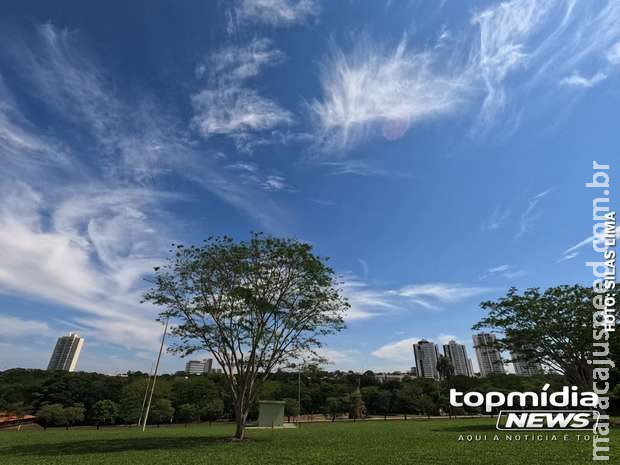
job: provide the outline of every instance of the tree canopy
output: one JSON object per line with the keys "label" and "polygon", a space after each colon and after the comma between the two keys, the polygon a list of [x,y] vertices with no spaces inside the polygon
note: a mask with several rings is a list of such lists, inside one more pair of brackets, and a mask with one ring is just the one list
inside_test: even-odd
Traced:
{"label": "tree canopy", "polygon": [[314,255],[311,245],[294,240],[269,237],[255,232],[249,241],[234,242],[230,237],[211,237],[201,246],[174,245],[168,265],[156,269],[152,287],[144,299],[162,307],[161,318],[170,318],[175,341],[170,349],[182,355],[188,355],[196,351],[209,351],[224,370],[229,381],[237,423],[236,438],[243,438],[244,425],[251,405],[256,397],[258,382],[265,380],[274,369],[300,359],[319,360],[316,350],[321,344],[321,338],[344,328],[343,315],[349,305],[341,294],[338,280],[333,270],[325,264],[325,259]]}
{"label": "tree canopy", "polygon": [[[592,359],[593,345],[593,299],[596,294],[593,288],[580,285],[562,285],[549,288],[541,292],[539,288],[526,289],[521,295],[515,287],[510,288],[506,296],[496,301],[485,301],[480,304],[481,308],[488,311],[488,315],[475,325],[473,329],[487,328],[498,332],[502,336],[497,339],[498,348],[509,351],[525,361],[539,363],[565,375],[568,380],[575,385],[583,387],[592,387],[592,366],[586,362]],[[612,354],[619,352],[612,347]]]}

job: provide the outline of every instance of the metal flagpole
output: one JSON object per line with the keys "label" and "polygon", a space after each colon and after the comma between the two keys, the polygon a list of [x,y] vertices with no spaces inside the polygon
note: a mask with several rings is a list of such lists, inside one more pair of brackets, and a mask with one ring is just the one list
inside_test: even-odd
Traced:
{"label": "metal flagpole", "polygon": [[143,399],[143,404],[142,402],[141,410],[138,422],[138,426],[141,426],[145,407],[148,396],[148,394],[150,386],[154,364],[152,364],[151,368],[147,376],[147,382]]}
{"label": "metal flagpole", "polygon": [[156,381],[159,365],[164,343],[169,321],[169,317],[167,317],[164,330],[162,337],[158,356],[154,371],[152,384],[148,402],[146,409],[145,415],[143,421],[143,431],[145,431],[149,413],[154,392]]}

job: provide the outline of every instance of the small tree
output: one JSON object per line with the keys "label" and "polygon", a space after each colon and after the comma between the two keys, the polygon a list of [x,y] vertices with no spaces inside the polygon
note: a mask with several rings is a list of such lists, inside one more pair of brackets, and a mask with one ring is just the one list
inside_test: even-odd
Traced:
{"label": "small tree", "polygon": [[327,397],[325,405],[326,411],[331,418],[332,422],[334,422],[336,418],[342,411],[342,405],[339,399],[335,397]]}
{"label": "small tree", "polygon": [[429,420],[431,415],[437,408],[437,406],[433,400],[429,395],[424,394],[415,399],[416,408],[420,413],[426,415]]}
{"label": "small tree", "polygon": [[[510,288],[506,296],[496,301],[485,301],[480,304],[481,308],[488,311],[488,315],[472,328],[476,330],[487,328],[504,334],[497,341],[498,348],[518,354],[520,360],[531,363],[539,363],[557,372],[563,373],[571,384],[591,390],[593,377],[592,365],[588,363],[593,357],[592,329],[594,308],[593,299],[597,294],[593,288],[579,285],[562,285],[546,289],[543,293],[539,288],[530,288],[519,294],[516,288]],[[620,346],[620,338],[611,338],[610,345]],[[619,299],[617,287],[613,293],[616,301]],[[618,313],[616,321],[620,318]]]}
{"label": "small tree", "polygon": [[167,266],[155,269],[152,289],[145,296],[145,300],[163,307],[162,318],[170,318],[173,323],[172,333],[177,339],[171,350],[184,355],[203,350],[212,354],[225,373],[232,398],[236,423],[235,439],[243,439],[246,421],[250,407],[256,400],[258,385],[265,381],[276,367],[284,366],[303,357],[319,360],[315,350],[320,344],[320,337],[336,332],[344,327],[343,314],[349,306],[338,290],[339,284],[332,269],[326,266],[324,260],[314,255],[310,245],[295,240],[281,239],[254,234],[249,242],[235,242],[227,237],[209,238],[202,247],[177,245]]}
{"label": "small tree", "polygon": [[118,408],[115,402],[106,399],[104,400],[100,400],[93,405],[91,417],[95,422],[98,430],[101,425],[114,424],[119,415],[118,414]]}
{"label": "small tree", "polygon": [[167,422],[171,422],[173,416],[175,412],[175,410],[170,400],[162,398],[154,402],[151,411],[151,417],[158,427],[159,427],[161,423]]}
{"label": "small tree", "polygon": [[186,423],[190,423],[196,421],[199,417],[199,408],[195,404],[187,403],[182,405],[178,408],[176,417],[178,421]]}
{"label": "small tree", "polygon": [[291,416],[297,417],[300,413],[300,411],[299,404],[297,400],[292,398],[286,398],[284,399],[285,403],[285,414],[286,414],[288,418],[288,419],[289,424],[291,420]]}
{"label": "small tree", "polygon": [[85,409],[83,404],[74,404],[76,405],[64,408],[64,413],[66,420],[66,428],[68,429],[72,426],[76,424],[80,423],[84,421],[84,417]]}
{"label": "small tree", "polygon": [[36,416],[38,420],[46,430],[48,426],[61,426],[66,424],[65,410],[61,404],[55,403],[57,404],[48,404],[43,406],[37,411]]}
{"label": "small tree", "polygon": [[207,402],[204,407],[200,411],[200,415],[203,420],[207,420],[211,427],[212,422],[219,420],[222,416],[224,412],[224,402],[220,399],[214,399]]}
{"label": "small tree", "polygon": [[381,390],[378,395],[376,402],[377,413],[384,415],[384,420],[387,420],[387,415],[390,413],[392,400],[392,392],[385,390]]}
{"label": "small tree", "polygon": [[396,398],[399,411],[404,415],[405,420],[407,419],[407,415],[415,412],[416,410],[415,401],[416,397],[420,395],[419,390],[412,385],[407,384],[400,389],[396,392]]}

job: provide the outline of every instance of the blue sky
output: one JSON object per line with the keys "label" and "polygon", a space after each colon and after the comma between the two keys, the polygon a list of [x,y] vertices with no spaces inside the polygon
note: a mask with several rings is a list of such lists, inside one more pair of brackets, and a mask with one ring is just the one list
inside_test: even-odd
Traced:
{"label": "blue sky", "polygon": [[[406,369],[413,365],[411,343],[422,336],[440,343],[452,337],[471,345],[471,326],[483,315],[477,303],[504,295],[507,289],[592,281],[586,260],[594,256],[586,240],[592,236],[592,190],[586,188],[593,161],[613,164],[617,156],[620,53],[620,3],[547,0],[498,2],[249,0],[234,2],[18,2],[0,9],[0,367],[45,367],[57,335],[73,330],[87,338],[78,369],[111,372],[150,368],[161,327],[154,321],[155,309],[139,303],[146,274],[164,259],[169,242],[197,243],[214,233],[246,238],[253,229],[310,241],[342,277],[352,306],[344,332],[327,340],[324,353],[333,363],[330,368],[387,370]],[[179,370],[184,362],[167,355],[164,370]]]}

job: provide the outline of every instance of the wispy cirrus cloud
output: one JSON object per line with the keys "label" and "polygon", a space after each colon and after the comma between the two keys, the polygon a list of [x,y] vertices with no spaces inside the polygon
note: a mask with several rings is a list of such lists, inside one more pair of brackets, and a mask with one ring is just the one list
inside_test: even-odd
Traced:
{"label": "wispy cirrus cloud", "polygon": [[511,211],[508,209],[497,207],[486,221],[483,222],[482,227],[483,231],[493,232],[503,227],[506,223],[510,217]]}
{"label": "wispy cirrus cloud", "polygon": [[[131,348],[151,349],[156,345],[161,329],[155,321],[156,309],[139,303],[145,287],[144,276],[164,260],[167,245],[184,226],[178,222],[174,231],[169,215],[174,205],[188,199],[158,188],[153,181],[163,174],[189,180],[252,218],[268,230],[275,230],[286,213],[269,198],[266,192],[289,189],[286,179],[276,173],[264,173],[259,169],[244,183],[226,166],[233,163],[229,158],[197,148],[180,121],[169,115],[153,96],[146,94],[128,100],[119,96],[114,85],[81,45],[78,34],[44,24],[37,27],[29,38],[12,38],[3,53],[14,60],[13,79],[20,79],[27,87],[39,106],[54,117],[49,121],[28,120],[28,104],[12,95],[6,82],[0,80],[0,157],[3,164],[0,186],[0,292],[41,301],[72,310],[65,323],[94,339]],[[260,67],[267,58],[256,56],[254,68]],[[67,126],[80,136],[65,137]],[[56,131],[64,133],[63,144],[57,142]],[[250,65],[241,75],[254,74]]]}
{"label": "wispy cirrus cloud", "polygon": [[209,57],[206,67],[206,86],[191,97],[194,110],[192,125],[206,138],[218,135],[229,137],[234,140],[238,148],[251,151],[254,146],[268,142],[260,134],[283,125],[287,125],[293,122],[293,115],[274,101],[261,95],[256,89],[248,86],[247,80],[258,75],[262,68],[280,63],[285,55],[273,48],[273,44],[268,39],[255,39],[241,46],[230,46],[215,52]]}
{"label": "wispy cirrus cloud", "polygon": [[230,21],[229,28],[234,30],[236,25],[251,24],[263,24],[274,27],[289,26],[302,23],[309,17],[317,16],[320,12],[320,7],[318,1],[314,0],[239,0],[233,3]]}
{"label": "wispy cirrus cloud", "polygon": [[[586,246],[595,244],[600,247],[604,244],[606,238],[602,237],[597,237],[596,235],[592,235],[563,251],[562,256],[558,259],[557,264],[565,261],[570,260],[578,256],[582,249]],[[616,228],[615,234],[615,238],[618,239],[620,238],[620,229]]]}
{"label": "wispy cirrus cloud", "polygon": [[350,53],[334,47],[331,54],[322,65],[321,81],[322,97],[309,103],[309,109],[313,117],[318,145],[325,151],[346,151],[373,133],[382,130],[386,138],[396,138],[405,133],[410,125],[422,120],[452,112],[463,101],[466,84],[459,72],[453,73],[439,64],[437,59],[432,53],[411,51],[405,37],[392,51],[367,39],[357,40]]}
{"label": "wispy cirrus cloud", "polygon": [[520,238],[533,228],[535,222],[539,219],[540,215],[536,210],[540,201],[549,194],[553,190],[550,188],[539,193],[528,199],[528,206],[523,212],[520,217],[519,229],[514,238]]}
{"label": "wispy cirrus cloud", "polygon": [[14,338],[28,336],[44,337],[53,334],[50,325],[44,321],[32,320],[28,320],[8,315],[0,315],[0,336],[7,338]]}
{"label": "wispy cirrus cloud", "polygon": [[422,309],[429,310],[440,309],[447,305],[453,304],[492,291],[492,289],[486,287],[468,286],[456,283],[444,283],[414,284],[393,288],[375,285],[348,272],[344,277],[342,289],[351,306],[346,319],[365,319],[384,315],[395,314],[412,309]]}
{"label": "wispy cirrus cloud", "polygon": [[[473,13],[468,26],[458,33],[444,31],[432,45],[413,47],[404,39],[394,48],[367,39],[355,41],[353,46],[345,50],[335,48],[322,64],[321,73],[322,95],[309,104],[315,129],[315,141],[322,151],[340,155],[366,139],[381,134],[390,140],[402,136],[411,125],[458,113],[466,113],[472,118],[472,135],[484,135],[500,121],[512,131],[517,128],[529,96],[534,92],[557,99],[558,82],[562,82],[562,88],[593,86],[617,71],[620,30],[620,6],[613,0],[606,1],[595,7],[587,2],[566,2],[562,0],[512,0],[491,5]],[[592,67],[594,63],[597,67],[586,77],[578,72],[583,67]]]}
{"label": "wispy cirrus cloud", "polygon": [[591,88],[607,79],[608,75],[600,71],[589,77],[587,77],[575,72],[569,76],[564,78],[560,81],[560,85],[572,87]]}
{"label": "wispy cirrus cloud", "polygon": [[486,273],[481,276],[480,279],[485,279],[498,277],[502,277],[508,279],[512,279],[526,275],[528,273],[524,270],[519,269],[512,265],[507,264],[503,264],[495,267],[489,268]]}

